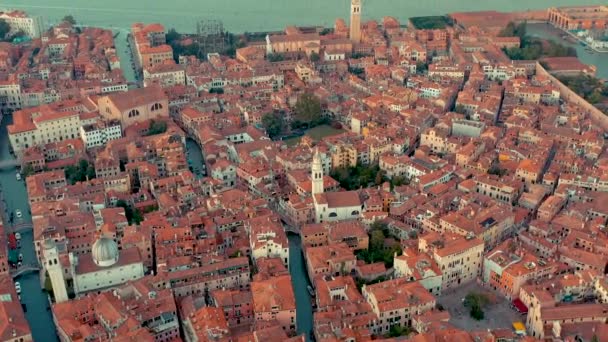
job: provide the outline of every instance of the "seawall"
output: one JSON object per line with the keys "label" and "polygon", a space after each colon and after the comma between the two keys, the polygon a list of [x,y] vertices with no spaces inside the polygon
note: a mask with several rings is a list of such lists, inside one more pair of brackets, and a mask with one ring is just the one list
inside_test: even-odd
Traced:
{"label": "seawall", "polygon": [[567,102],[573,103],[584,109],[588,114],[592,122],[597,125],[605,131],[608,131],[608,116],[588,102],[565,85],[552,75],[538,62],[536,64],[536,74],[538,75],[547,77],[551,82],[555,86],[560,90],[562,98]]}

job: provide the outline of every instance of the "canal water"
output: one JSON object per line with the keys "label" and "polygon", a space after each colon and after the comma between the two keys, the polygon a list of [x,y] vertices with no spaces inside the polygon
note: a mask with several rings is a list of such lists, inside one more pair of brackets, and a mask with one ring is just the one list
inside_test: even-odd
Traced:
{"label": "canal water", "polygon": [[190,138],[186,138],[186,146],[188,163],[189,167],[193,173],[198,177],[196,178],[202,178],[205,174],[205,165],[201,149],[195,141]]}
{"label": "canal water", "polygon": [[[24,305],[25,313],[35,341],[53,342],[58,340],[56,336],[56,332],[48,302],[46,293],[42,291],[40,284],[40,279],[38,273],[29,273],[14,280],[20,282],[22,290],[21,297],[21,301]],[[9,213],[19,209],[22,213],[22,218],[23,222],[31,222],[31,216],[29,212],[29,207],[26,188],[24,180],[16,181],[16,169],[12,168],[0,171],[0,185],[2,190],[2,196],[6,203],[6,208]],[[33,235],[31,230],[27,232],[21,232],[21,246],[20,251],[23,255],[23,264],[37,263],[33,241]],[[0,161],[11,160],[13,159],[9,152],[9,145],[6,127],[11,121],[11,117],[7,115],[3,118],[0,130]]]}
{"label": "canal water", "polygon": [[307,287],[310,283],[306,269],[304,257],[302,253],[300,236],[296,234],[288,233],[290,257],[290,270],[296,303],[296,326],[298,334],[305,334],[307,341],[310,341],[310,335],[313,325],[313,315],[311,297],[308,291]]}
{"label": "canal water", "polygon": [[125,77],[128,82],[137,82],[137,80],[133,63],[133,58],[132,53],[127,40],[128,35],[129,31],[125,29],[114,29],[114,35],[119,34],[115,38],[115,45],[117,52],[117,54],[120,60],[121,68]]}

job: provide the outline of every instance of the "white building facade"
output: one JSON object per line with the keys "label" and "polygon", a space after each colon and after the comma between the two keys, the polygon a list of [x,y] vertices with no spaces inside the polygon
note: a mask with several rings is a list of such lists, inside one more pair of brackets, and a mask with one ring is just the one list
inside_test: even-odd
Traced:
{"label": "white building facade", "polygon": [[0,12],[0,18],[6,21],[10,25],[11,29],[11,33],[15,33],[21,31],[26,35],[31,38],[39,38],[44,30],[43,28],[42,19],[40,16],[28,16],[25,12],[19,11],[13,11],[11,12]]}
{"label": "white building facade", "polygon": [[122,136],[122,131],[121,126],[119,121],[111,121],[101,125],[85,125],[80,128],[80,136],[86,147],[88,149],[99,146],[104,146],[108,141],[120,139]]}
{"label": "white building facade", "polygon": [[116,242],[109,238],[101,237],[93,244],[91,253],[89,253],[77,256],[72,253],[69,254],[71,271],[73,280],[74,292],[77,296],[84,293],[106,289],[121,285],[128,282],[142,278],[145,271],[142,259],[136,247],[129,248],[119,251]]}

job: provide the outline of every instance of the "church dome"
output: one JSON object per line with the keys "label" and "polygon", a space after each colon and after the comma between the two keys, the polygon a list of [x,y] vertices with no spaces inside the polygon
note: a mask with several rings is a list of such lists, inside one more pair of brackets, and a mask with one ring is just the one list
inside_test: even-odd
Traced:
{"label": "church dome", "polygon": [[92,245],[92,257],[95,264],[101,267],[108,267],[114,265],[118,260],[119,256],[119,252],[118,247],[115,241],[109,238],[105,237],[101,237]]}

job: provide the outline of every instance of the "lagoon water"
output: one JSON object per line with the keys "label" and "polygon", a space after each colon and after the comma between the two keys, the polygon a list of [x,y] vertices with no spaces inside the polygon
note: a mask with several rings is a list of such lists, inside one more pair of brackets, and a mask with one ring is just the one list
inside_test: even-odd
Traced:
{"label": "lagoon water", "polygon": [[[193,32],[197,21],[203,19],[221,19],[226,29],[233,32],[279,30],[290,24],[301,25],[319,25],[332,26],[335,19],[339,17],[347,19],[350,0],[159,0],[105,0],[101,1],[85,0],[8,0],[0,2],[0,8],[9,8],[22,9],[35,14],[41,15],[50,23],[56,22],[66,14],[71,14],[81,23],[103,27],[128,28],[134,22],[161,22],[168,28],[175,27],[178,31]],[[389,15],[404,21],[411,16],[437,15],[460,11],[479,11],[483,10],[520,11],[558,6],[589,4],[606,4],[606,0],[374,0],[363,0],[363,19],[377,19]]]}

